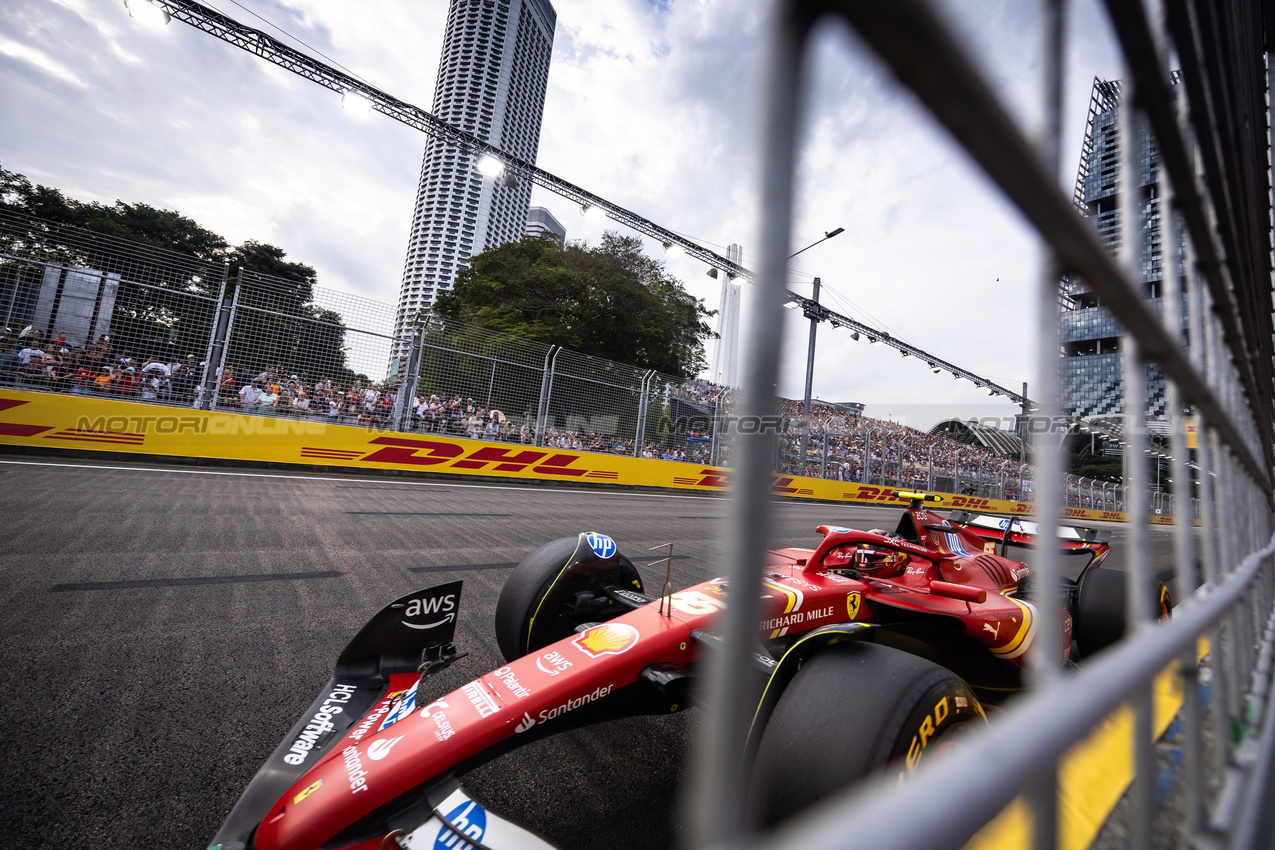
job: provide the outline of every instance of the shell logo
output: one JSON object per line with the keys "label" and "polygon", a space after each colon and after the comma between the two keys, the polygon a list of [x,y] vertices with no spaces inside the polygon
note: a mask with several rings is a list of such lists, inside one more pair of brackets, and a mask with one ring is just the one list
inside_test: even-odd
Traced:
{"label": "shell logo", "polygon": [[587,630],[572,641],[586,655],[596,658],[605,655],[618,655],[627,651],[635,645],[640,635],[637,629],[630,625],[621,623],[608,623]]}

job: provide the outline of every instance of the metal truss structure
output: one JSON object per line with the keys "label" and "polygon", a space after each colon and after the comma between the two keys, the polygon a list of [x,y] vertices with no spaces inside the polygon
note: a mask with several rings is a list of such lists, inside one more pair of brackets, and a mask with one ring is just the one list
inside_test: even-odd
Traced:
{"label": "metal truss structure", "polygon": [[[753,280],[755,272],[642,216],[502,150],[442,120],[422,108],[400,100],[347,73],[342,72],[216,10],[192,0],[149,0],[153,5],[168,12],[172,18],[218,38],[343,96],[352,93],[367,100],[373,110],[445,142],[476,160],[489,155],[505,166],[505,178],[524,179],[587,208],[595,207],[620,224],[668,245],[679,245],[685,253],[734,278]],[[791,291],[788,300],[799,305],[807,317],[862,334],[872,341],[881,343],[938,368],[1021,405],[1031,404],[1024,396],[856,320]]]}

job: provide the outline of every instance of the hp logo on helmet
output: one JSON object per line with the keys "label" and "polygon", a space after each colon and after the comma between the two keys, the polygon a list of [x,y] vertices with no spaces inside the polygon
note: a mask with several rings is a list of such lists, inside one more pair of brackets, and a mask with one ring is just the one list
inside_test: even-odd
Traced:
{"label": "hp logo on helmet", "polygon": [[605,535],[593,531],[586,536],[586,541],[597,556],[601,558],[608,558],[615,554],[617,550],[617,546],[613,539]]}

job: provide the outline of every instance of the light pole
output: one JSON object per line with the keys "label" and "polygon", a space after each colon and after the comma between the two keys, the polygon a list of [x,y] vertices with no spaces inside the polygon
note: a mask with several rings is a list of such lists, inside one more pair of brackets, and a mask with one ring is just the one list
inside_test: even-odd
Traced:
{"label": "light pole", "polygon": [[[799,474],[804,475],[805,470],[809,436],[810,414],[813,374],[813,364],[815,353],[817,330],[819,315],[807,311],[806,315],[810,322],[807,365],[805,383]],[[839,227],[833,230],[825,232],[825,237],[788,256],[790,260],[805,251],[844,232],[844,228]],[[814,277],[812,300],[817,304],[819,300],[821,281],[820,277]]]}

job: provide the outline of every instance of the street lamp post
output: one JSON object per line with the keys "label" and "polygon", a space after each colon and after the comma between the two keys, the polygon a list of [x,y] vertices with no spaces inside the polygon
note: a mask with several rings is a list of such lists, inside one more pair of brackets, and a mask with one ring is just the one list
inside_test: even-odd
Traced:
{"label": "street lamp post", "polygon": [[[816,314],[807,313],[810,323],[810,328],[804,398],[799,474],[804,475],[805,473],[809,435],[811,396],[812,391],[813,369],[817,329],[819,318]],[[844,228],[839,227],[833,230],[825,232],[825,236],[789,256],[789,260],[811,248],[844,232]],[[820,278],[816,277],[813,283],[813,302],[818,303],[821,284]]]}
{"label": "street lamp post", "polygon": [[[800,474],[805,475],[806,454],[808,446],[811,414],[813,371],[813,365],[816,347],[816,339],[818,323],[818,315],[808,314],[810,322],[807,365],[805,380],[803,414],[800,470]],[[815,277],[813,283],[813,300],[818,304],[821,285],[820,277]]]}

